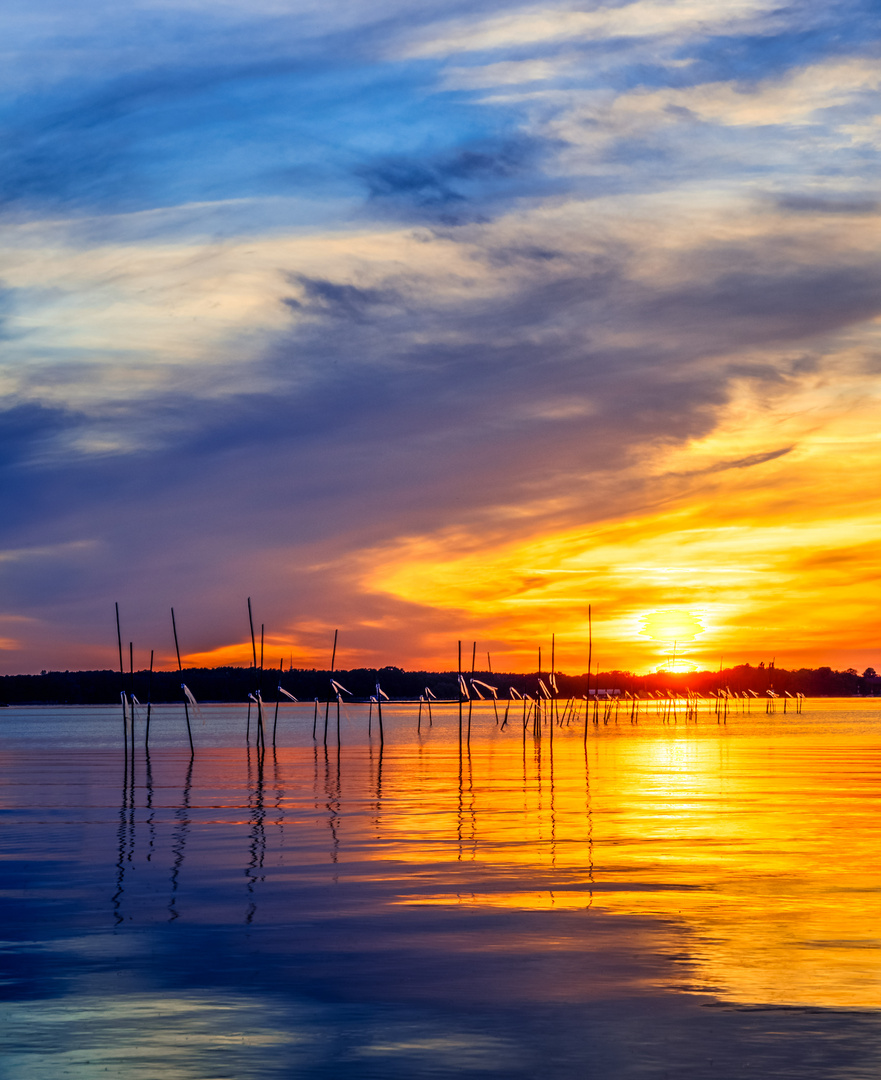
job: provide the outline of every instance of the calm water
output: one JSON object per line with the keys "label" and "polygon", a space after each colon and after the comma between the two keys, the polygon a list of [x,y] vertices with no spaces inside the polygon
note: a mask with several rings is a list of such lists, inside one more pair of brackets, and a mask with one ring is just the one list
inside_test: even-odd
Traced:
{"label": "calm water", "polygon": [[104,1077],[157,1079],[500,1077],[598,1078],[727,1077],[876,1078],[881,1072],[881,701],[807,701],[803,715],[730,712],[724,725],[711,713],[669,724],[651,708],[632,725],[628,712],[589,728],[585,747],[581,722],[523,738],[519,714],[500,732],[488,704],[473,710],[471,746],[460,753],[456,712],[438,706],[417,735],[415,707],[384,708],[385,748],[367,739],[366,711],[354,706],[330,716],[326,748],[323,711],[312,743],[313,707],[282,706],[276,752],[246,750],[244,707],[203,707],[192,720],[196,754],[191,761],[180,707],[154,709],[149,757],[139,716],[135,757],[123,755],[119,708],[11,708],[0,711],[3,943],[0,1075],[18,1080]]}

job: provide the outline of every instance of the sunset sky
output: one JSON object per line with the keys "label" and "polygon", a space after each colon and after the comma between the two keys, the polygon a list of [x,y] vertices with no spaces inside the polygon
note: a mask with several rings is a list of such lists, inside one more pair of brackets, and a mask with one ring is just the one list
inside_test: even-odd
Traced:
{"label": "sunset sky", "polygon": [[762,662],[881,669],[881,226],[881,16],[876,0],[643,0],[618,4],[411,0],[83,0],[7,0],[0,15],[0,329],[2,336],[0,673],[116,665],[115,601],[137,666],[174,664],[169,608],[174,604],[185,664],[249,663],[247,596],[266,631],[266,663],[326,667],[335,627],[341,632],[337,666],[455,667],[458,638],[500,670],[531,670],[556,633],[558,669],[586,671],[589,603],[599,665],[648,672],[677,658],[685,668]]}

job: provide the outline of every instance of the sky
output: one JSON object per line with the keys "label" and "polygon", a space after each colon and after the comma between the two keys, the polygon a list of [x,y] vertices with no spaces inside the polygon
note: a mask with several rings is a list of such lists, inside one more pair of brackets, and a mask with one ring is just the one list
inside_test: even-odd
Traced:
{"label": "sky", "polygon": [[250,663],[247,597],[265,634],[265,666],[326,667],[338,629],[337,665],[455,669],[458,639],[498,670],[535,670],[539,646],[565,672],[586,672],[589,633],[599,666],[640,672],[775,661],[778,666],[879,667],[881,310],[881,12],[874,0],[635,0],[629,3],[370,0],[130,0],[6,0],[0,21],[0,673],[112,667],[118,662],[114,602],[137,667],[175,665],[169,608],[174,605],[184,664]]}

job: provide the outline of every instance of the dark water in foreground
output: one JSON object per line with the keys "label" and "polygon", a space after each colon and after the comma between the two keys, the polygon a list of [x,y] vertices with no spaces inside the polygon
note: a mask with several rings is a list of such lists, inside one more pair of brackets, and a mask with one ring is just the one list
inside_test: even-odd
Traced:
{"label": "dark water in foreground", "polygon": [[0,993],[0,1076],[12,1080],[330,1078],[512,1077],[585,1078],[874,1078],[881,1075],[881,701],[808,702],[803,716],[730,713],[726,725],[702,712],[697,722],[666,724],[654,712],[590,727],[585,749],[580,724],[524,740],[517,723],[500,733],[486,704],[475,711],[471,747],[459,750],[455,714],[437,707],[417,739],[415,708],[385,709],[385,749],[366,739],[366,714],[352,706],[341,715],[341,749],[331,713],[329,746],[311,743],[312,707],[281,709],[278,751],[246,751],[242,707],[207,707],[194,719],[195,759],[185,748],[182,710],[164,707],[154,714],[151,755],[123,756],[119,709],[11,709],[0,710],[2,966]]}

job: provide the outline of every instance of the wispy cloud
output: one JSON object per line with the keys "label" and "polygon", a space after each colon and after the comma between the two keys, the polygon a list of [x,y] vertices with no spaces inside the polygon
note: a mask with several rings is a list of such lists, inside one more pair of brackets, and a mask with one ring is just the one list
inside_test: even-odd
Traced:
{"label": "wispy cloud", "polygon": [[432,27],[428,39],[412,43],[404,54],[412,56],[441,56],[458,52],[488,51],[543,42],[571,41],[575,39],[598,40],[620,38],[650,38],[670,35],[695,37],[734,29],[745,30],[760,16],[774,12],[779,6],[766,0],[721,0],[710,5],[698,0],[637,0],[630,4],[597,6],[591,10],[574,10],[566,6],[534,7],[493,15],[488,18],[453,21],[446,26]]}

